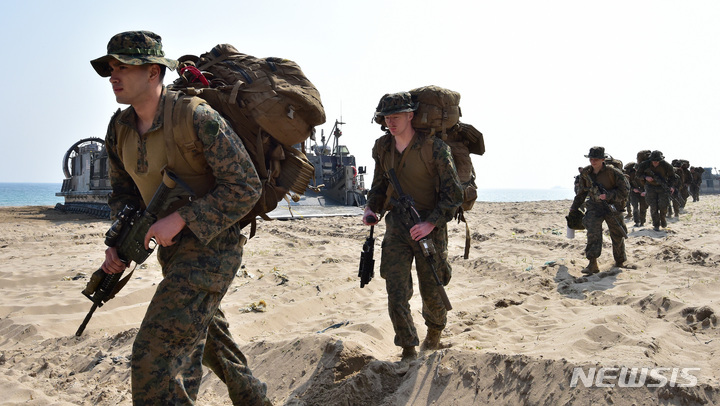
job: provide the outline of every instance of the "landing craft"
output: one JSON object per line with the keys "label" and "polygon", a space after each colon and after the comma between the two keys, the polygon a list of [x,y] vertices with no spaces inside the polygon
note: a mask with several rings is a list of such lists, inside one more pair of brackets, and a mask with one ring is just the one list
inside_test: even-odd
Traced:
{"label": "landing craft", "polygon": [[321,139],[319,143],[314,137],[309,138],[303,147],[307,157],[315,169],[315,176],[305,193],[307,199],[317,198],[325,201],[320,203],[331,205],[354,206],[365,206],[367,191],[364,184],[364,176],[367,167],[358,167],[354,156],[350,154],[347,146],[339,144],[339,140],[342,135],[342,128],[343,122],[336,120],[332,129],[330,137],[326,139],[324,134],[321,130]]}
{"label": "landing craft", "polygon": [[702,182],[700,186],[700,194],[715,194],[720,193],[720,174],[716,168],[712,167],[703,167],[704,171],[702,174]]}
{"label": "landing craft", "polygon": [[108,176],[107,154],[104,141],[99,138],[84,138],[72,145],[63,157],[62,166],[65,177],[60,192],[56,192],[56,196],[64,197],[64,204],[58,203],[55,208],[56,210],[85,213],[104,218],[110,218],[110,209],[107,203],[109,193],[112,191]]}

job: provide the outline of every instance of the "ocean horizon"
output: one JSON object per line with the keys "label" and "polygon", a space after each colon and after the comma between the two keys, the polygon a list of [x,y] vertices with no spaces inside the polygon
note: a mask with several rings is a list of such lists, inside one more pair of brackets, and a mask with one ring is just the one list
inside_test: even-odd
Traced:
{"label": "ocean horizon", "polygon": [[[64,198],[54,195],[61,190],[62,183],[0,183],[0,207],[15,206],[54,206],[58,203],[64,203]],[[550,189],[478,189],[478,202],[517,202],[574,199],[574,189],[556,188]]]}

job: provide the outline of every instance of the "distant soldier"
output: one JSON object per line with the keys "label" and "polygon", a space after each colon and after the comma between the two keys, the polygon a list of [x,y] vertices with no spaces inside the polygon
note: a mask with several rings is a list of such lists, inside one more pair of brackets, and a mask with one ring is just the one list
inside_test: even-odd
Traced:
{"label": "distant soldier", "polygon": [[[631,199],[628,197],[626,205],[626,212],[625,219],[629,219],[634,218],[634,212],[633,207],[631,203]],[[632,169],[633,173],[635,164],[633,161],[618,169],[622,170],[629,184],[630,182],[630,176],[627,170]],[[633,193],[631,189],[629,193]]]}
{"label": "distant soldier", "polygon": [[675,189],[674,193],[670,194],[671,201],[668,207],[668,216],[672,217],[673,216],[677,218],[679,217],[680,209],[684,206],[683,201],[681,194],[682,186],[684,182],[684,175],[682,171],[681,164],[680,160],[674,159],[671,164],[677,178],[676,182],[672,185]]}
{"label": "distant soldier", "polygon": [[644,196],[644,187],[635,177],[637,170],[637,165],[635,162],[631,162],[626,165],[624,169],[630,185],[629,199],[628,199],[633,210],[633,214],[634,226],[637,227],[643,226],[646,221],[646,215],[648,206]]}
{"label": "distant soldier", "polygon": [[690,187],[690,192],[694,202],[699,201],[699,197],[702,180],[702,175],[705,169],[701,167],[690,167],[691,178]]}
{"label": "distant soldier", "polygon": [[660,226],[667,227],[666,216],[670,200],[670,196],[675,190],[673,185],[677,182],[677,177],[670,163],[664,160],[664,156],[660,150],[654,150],[646,161],[642,162],[638,167],[636,175],[636,179],[644,185],[645,189],[645,197],[650,209],[654,230],[659,232]]}
{"label": "distant soldier", "polygon": [[[614,158],[608,154],[605,159],[605,164],[612,166],[618,169],[624,173],[624,167],[622,161]],[[626,203],[625,209],[627,212],[625,216],[626,220],[632,218],[632,208],[628,199]],[[626,177],[627,179],[627,175],[625,173]]]}
{"label": "distant soldier", "polygon": [[689,170],[690,164],[689,166],[689,161],[682,159],[684,160],[680,160],[683,177],[683,183],[680,189],[680,194],[682,198],[682,208],[685,208],[686,203],[690,196],[689,188],[692,181],[692,176]]}
{"label": "distant soldier", "polygon": [[602,223],[606,222],[608,227],[612,243],[615,266],[622,267],[627,260],[625,249],[624,236],[628,234],[622,215],[628,195],[629,187],[628,182],[622,171],[611,165],[607,165],[605,161],[605,152],[603,147],[596,146],[591,148],[588,155],[584,156],[590,160],[590,165],[583,169],[580,178],[580,188],[570,208],[570,213],[576,210],[585,202],[587,210],[583,219],[583,224],[587,231],[587,242],[585,254],[590,263],[581,272],[588,275],[600,272],[597,260],[601,253],[602,247]]}

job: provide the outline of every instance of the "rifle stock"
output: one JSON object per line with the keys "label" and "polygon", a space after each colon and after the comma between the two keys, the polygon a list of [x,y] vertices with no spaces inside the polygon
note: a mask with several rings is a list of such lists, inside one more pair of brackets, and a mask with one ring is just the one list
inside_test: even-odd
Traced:
{"label": "rifle stock", "polygon": [[[391,199],[392,203],[402,208],[405,215],[403,219],[403,223],[408,230],[422,221],[417,210],[414,206],[414,202],[411,196],[404,194],[399,181],[396,175],[394,168],[390,168],[388,172],[389,178],[398,194],[400,200]],[[440,296],[447,311],[452,310],[452,306],[446,293],[444,286],[437,273],[436,264],[436,255],[437,255],[433,241],[426,237],[418,241],[418,242],[425,258],[431,270],[437,285]]]}

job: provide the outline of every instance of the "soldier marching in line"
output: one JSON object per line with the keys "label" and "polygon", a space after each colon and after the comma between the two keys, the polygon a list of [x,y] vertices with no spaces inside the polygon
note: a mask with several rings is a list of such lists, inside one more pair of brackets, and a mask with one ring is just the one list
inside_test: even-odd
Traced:
{"label": "soldier marching in line", "polygon": [[[420,343],[413,319],[409,301],[413,295],[412,266],[414,260],[422,303],[422,316],[427,327],[427,335],[422,343],[421,350],[435,350],[440,348],[440,336],[447,323],[447,311],[432,275],[432,270],[417,242],[426,237],[432,239],[441,261],[438,272],[443,285],[447,285],[451,277],[451,267],[447,260],[447,222],[451,220],[463,200],[463,191],[449,147],[441,139],[415,130],[412,126],[412,118],[419,105],[412,100],[409,91],[384,95],[375,114],[382,118],[387,130],[386,134],[376,140],[372,153],[375,163],[375,171],[362,222],[367,225],[376,225],[379,219],[378,213],[386,212],[386,231],[382,244],[380,275],[385,280],[388,297],[388,309],[395,333],[394,344],[402,348],[402,362],[407,364],[418,357],[416,348]],[[398,191],[391,184],[388,174],[391,168],[395,170],[403,191],[412,197],[422,220],[408,230],[402,222],[403,215],[402,208],[392,205],[392,198],[399,199]],[[425,165],[421,151],[426,144],[430,144],[437,173],[430,173]]]}
{"label": "soldier marching in line", "polygon": [[670,163],[664,160],[664,156],[661,151],[656,150],[651,153],[650,157],[639,165],[636,174],[636,178],[645,188],[645,197],[649,206],[654,230],[659,231],[661,227],[667,227],[666,215],[667,213],[671,195],[675,190],[674,185],[677,181],[677,177]]}
{"label": "soldier marching in line", "polygon": [[636,162],[630,162],[625,167],[626,176],[630,185],[629,199],[628,200],[633,210],[633,219],[635,227],[640,227],[644,225],[646,221],[646,217],[648,206],[644,194],[644,188],[636,178],[637,166]]}
{"label": "soldier marching in line", "polygon": [[587,244],[585,250],[585,254],[590,263],[581,272],[588,275],[600,272],[597,260],[601,253],[602,247],[602,223],[606,222],[608,227],[612,243],[615,266],[624,267],[627,260],[625,249],[624,237],[628,234],[624,223],[622,211],[624,211],[629,189],[629,185],[627,179],[621,170],[612,165],[607,165],[605,161],[606,155],[603,147],[597,146],[591,148],[587,157],[591,164],[583,169],[580,178],[580,187],[570,209],[570,215],[585,202],[587,209],[582,221],[587,231]]}
{"label": "soldier marching in line", "polygon": [[693,199],[693,203],[699,201],[700,187],[702,183],[702,175],[705,169],[701,167],[690,167],[691,180],[689,185],[690,193]]}
{"label": "soldier marching in line", "polygon": [[677,179],[674,185],[675,189],[675,192],[671,194],[671,203],[668,207],[668,217],[674,217],[679,219],[680,209],[684,207],[685,202],[682,195],[681,191],[683,187],[685,181],[684,174],[682,170],[680,160],[674,159],[671,164],[676,175]]}

